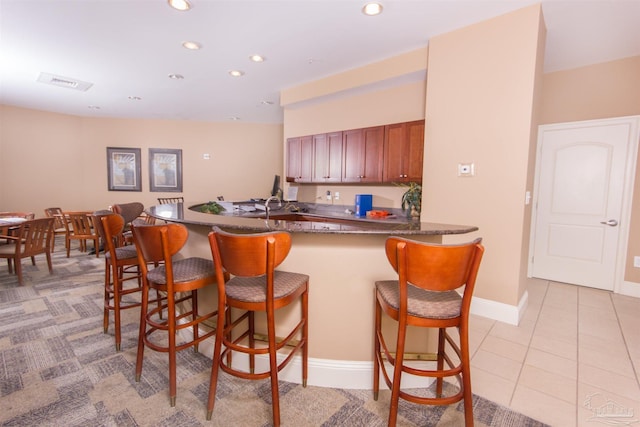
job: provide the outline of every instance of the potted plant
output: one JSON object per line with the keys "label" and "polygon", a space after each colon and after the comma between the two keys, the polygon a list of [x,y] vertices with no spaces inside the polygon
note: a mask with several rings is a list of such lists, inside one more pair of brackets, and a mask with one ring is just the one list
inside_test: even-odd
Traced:
{"label": "potted plant", "polygon": [[421,207],[421,203],[422,189],[421,185],[415,182],[410,182],[408,188],[402,196],[401,203],[402,210],[407,212],[407,217],[412,219],[416,219],[420,217]]}

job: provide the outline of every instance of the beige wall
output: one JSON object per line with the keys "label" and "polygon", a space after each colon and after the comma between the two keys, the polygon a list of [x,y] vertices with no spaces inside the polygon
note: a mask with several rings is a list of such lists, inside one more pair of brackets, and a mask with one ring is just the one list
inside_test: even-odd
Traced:
{"label": "beige wall", "polygon": [[[543,81],[544,92],[542,110],[541,124],[554,123],[636,115],[640,115],[640,55],[615,61],[546,74]],[[640,284],[640,268],[633,268],[633,256],[640,256],[640,153],[637,162],[632,207],[632,212],[625,266],[624,281]]]}
{"label": "beige wall", "polygon": [[[530,159],[531,145],[535,140],[531,130],[535,130],[534,110],[536,73],[541,70],[539,62],[544,46],[544,25],[541,19],[541,7],[536,5],[443,35],[430,39],[426,107],[426,131],[423,207],[423,220],[478,225],[479,231],[475,235],[447,238],[449,242],[483,236],[486,251],[478,280],[476,296],[514,306],[518,304],[525,290],[526,272],[523,249],[528,247],[528,234],[523,232],[527,225],[531,210],[524,203],[533,163]],[[457,163],[474,162],[476,177],[457,177]]]}
{"label": "beige wall", "polygon": [[[149,120],[101,119],[69,116],[0,105],[1,128],[0,133],[0,155],[4,161],[0,173],[0,210],[29,210],[41,216],[45,207],[58,206],[66,210],[98,210],[116,203],[140,201],[147,206],[157,203],[156,197],[177,194],[149,192],[148,163],[148,148],[169,148],[182,149],[183,163],[183,195],[186,202],[204,202],[222,194],[227,200],[267,196],[270,192],[274,174],[282,172],[282,125]],[[108,146],[141,148],[142,192],[107,191],[106,150]],[[203,153],[210,153],[211,160],[203,160]]]}

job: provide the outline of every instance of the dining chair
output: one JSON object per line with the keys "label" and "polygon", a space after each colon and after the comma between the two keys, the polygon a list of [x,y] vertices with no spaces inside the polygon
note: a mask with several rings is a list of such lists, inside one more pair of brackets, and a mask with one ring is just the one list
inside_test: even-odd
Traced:
{"label": "dining chair", "polygon": [[99,257],[99,241],[100,237],[97,232],[93,227],[93,222],[91,216],[93,212],[83,211],[73,211],[69,212],[64,212],[65,219],[64,224],[66,228],[66,243],[67,259],[70,255],[71,243],[72,240],[79,240],[79,248],[81,252],[87,252],[86,240],[93,240],[96,257]]}
{"label": "dining chair", "polygon": [[159,204],[164,204],[183,203],[185,199],[181,196],[176,196],[178,197],[173,197],[157,198]]}
{"label": "dining chair", "polygon": [[[291,246],[291,235],[286,232],[272,232],[253,234],[232,234],[215,227],[208,235],[217,276],[219,321],[222,322],[224,313],[224,328],[218,327],[214,349],[207,410],[207,420],[211,419],[214,407],[219,369],[237,377],[254,380],[270,378],[273,425],[280,426],[280,414],[278,372],[286,366],[297,352],[301,351],[302,363],[302,385],[306,388],[308,351],[308,305],[309,275],[283,271],[275,269],[288,257]],[[300,300],[301,317],[299,321],[284,338],[276,337],[275,311]],[[256,346],[255,312],[265,312],[267,321],[266,329],[267,345]],[[249,372],[233,366],[231,357],[234,352],[249,356]],[[256,358],[260,354],[268,357],[268,368],[256,372]],[[231,317],[231,309],[240,310],[241,314],[233,321]],[[246,328],[234,333],[235,328],[241,328],[246,319]],[[286,346],[291,346],[284,354],[279,354]],[[284,357],[278,363],[278,355]]]}
{"label": "dining chair", "polygon": [[[216,284],[213,261],[199,257],[175,258],[186,243],[188,236],[188,229],[182,224],[169,223],[160,225],[133,225],[132,230],[142,277],[141,314],[135,376],[136,382],[141,380],[145,347],[160,352],[168,353],[169,361],[169,388],[170,406],[176,406],[176,353],[190,347],[197,351],[200,342],[215,335],[216,329],[202,323],[217,316],[217,310],[200,313],[198,305],[198,290]],[[158,306],[150,308],[149,292],[152,288],[166,295],[166,299]],[[200,327],[211,329],[201,334]],[[167,314],[166,320],[161,316],[164,310]],[[191,330],[190,334],[180,334],[184,331]]]}
{"label": "dining chair", "polygon": [[[373,399],[378,399],[380,370],[391,393],[388,426],[396,426],[400,398],[417,404],[449,405],[464,399],[465,425],[469,427],[474,426],[468,339],[469,332],[468,321],[470,305],[478,271],[484,251],[480,238],[467,244],[453,245],[442,245],[425,243],[397,237],[389,237],[385,244],[386,257],[397,274],[398,279],[375,281],[375,317]],[[438,346],[435,366],[416,365],[405,358],[406,333],[408,327],[438,328]],[[415,391],[401,388],[402,375],[408,375],[436,379],[435,398]],[[382,329],[382,311],[397,322],[396,345],[395,352],[388,347]],[[459,386],[457,392],[443,396],[443,381],[444,377],[455,377]],[[459,343],[448,333],[447,328],[456,328],[459,336]],[[393,368],[393,376],[388,373],[385,361]],[[455,290],[464,287],[461,295]],[[455,353],[454,359],[448,351]]]}
{"label": "dining chair", "polygon": [[124,228],[124,220],[121,215],[108,211],[98,211],[92,215],[94,226],[100,236],[105,248],[105,272],[104,295],[103,325],[104,333],[108,332],[110,312],[114,312],[114,331],[116,352],[121,350],[121,310],[140,307],[140,301],[136,299],[123,300],[129,295],[138,293],[142,291],[140,268],[135,245],[123,245],[122,235]]}
{"label": "dining chair", "polygon": [[53,207],[44,209],[45,216],[54,218],[54,227],[52,236],[51,251],[54,252],[55,250],[55,237],[59,235],[65,236],[65,243],[67,242],[66,237],[67,229],[64,224],[65,219],[64,214],[61,208],[57,207]]}
{"label": "dining chair", "polygon": [[13,244],[0,245],[0,258],[7,258],[9,272],[12,273],[14,264],[19,284],[23,285],[22,263],[21,262],[22,258],[30,257],[34,266],[35,264],[35,256],[42,254],[46,256],[49,272],[53,274],[53,268],[51,258],[51,236],[53,232],[53,218],[31,219],[21,223],[16,226],[14,235],[5,237],[13,241]]}

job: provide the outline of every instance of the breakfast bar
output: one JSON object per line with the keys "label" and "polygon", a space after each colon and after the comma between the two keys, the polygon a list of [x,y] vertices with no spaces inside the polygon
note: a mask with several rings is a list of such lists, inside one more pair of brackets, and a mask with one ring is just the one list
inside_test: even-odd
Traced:
{"label": "breakfast bar", "polygon": [[[443,235],[469,233],[479,230],[475,226],[428,223],[407,219],[402,212],[391,210],[390,215],[382,219],[357,218],[345,208],[311,204],[285,205],[270,211],[268,221],[265,211],[236,210],[215,215],[202,212],[203,203],[190,205],[179,203],[149,207],[147,213],[159,220],[184,224],[189,229],[189,239],[181,254],[186,257],[193,256],[212,258],[207,237],[214,225],[230,232],[249,233],[284,230],[292,234],[292,250],[279,269],[310,275],[309,319],[309,385],[355,388],[370,388],[373,350],[374,284],[376,280],[393,279],[395,274],[386,258],[384,244],[387,237],[393,235],[428,242],[441,243]],[[279,310],[277,324],[284,330],[289,330],[299,316],[299,307],[295,305]],[[281,379],[300,383],[299,370],[294,362],[293,367],[283,370]],[[215,289],[204,289],[199,299],[201,305],[216,304]],[[415,347],[409,350],[418,353],[427,351],[427,341],[423,335],[418,339],[409,339]],[[211,354],[210,350],[201,347],[204,354]]]}

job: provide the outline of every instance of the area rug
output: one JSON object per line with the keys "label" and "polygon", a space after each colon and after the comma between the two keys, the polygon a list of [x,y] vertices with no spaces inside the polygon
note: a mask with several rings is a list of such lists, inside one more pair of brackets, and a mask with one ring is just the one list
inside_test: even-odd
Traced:
{"label": "area rug", "polygon": [[[73,250],[69,259],[60,248],[54,255],[54,273],[50,275],[43,257],[38,257],[35,267],[28,259],[24,261],[24,286],[19,286],[15,275],[9,274],[6,265],[0,265],[0,426],[269,426],[272,420],[269,381],[247,381],[220,373],[217,398],[212,421],[205,419],[211,361],[210,357],[188,350],[179,353],[177,363],[177,404],[170,408],[168,396],[168,361],[166,355],[146,350],[142,381],[135,382],[134,377],[139,311],[135,309],[124,311],[122,352],[115,352],[112,323],[107,334],[103,333],[102,318],[104,259]],[[374,401],[370,390],[332,389],[280,382],[282,426],[383,426],[387,424],[390,392],[381,390],[378,401]],[[463,404],[439,407],[428,407],[400,401],[398,426],[464,426]],[[474,396],[474,414],[477,426],[545,426],[543,424],[478,396]]]}

